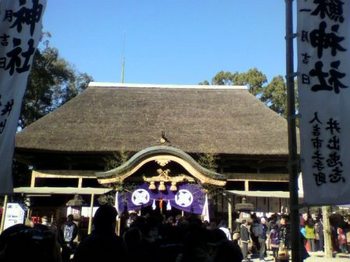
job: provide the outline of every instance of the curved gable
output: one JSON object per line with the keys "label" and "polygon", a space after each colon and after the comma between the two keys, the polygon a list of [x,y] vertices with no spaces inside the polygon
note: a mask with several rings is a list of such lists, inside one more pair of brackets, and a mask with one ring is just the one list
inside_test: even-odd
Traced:
{"label": "curved gable", "polygon": [[225,177],[215,172],[208,170],[200,165],[189,155],[183,151],[173,147],[167,146],[154,146],[142,150],[137,153],[126,162],[117,168],[104,172],[100,172],[96,173],[99,183],[104,184],[123,182],[127,178],[131,176],[139,170],[143,166],[148,163],[155,161],[159,166],[164,167],[170,162],[175,162],[181,166],[192,176],[203,184],[210,184],[218,186],[224,186],[226,183]]}

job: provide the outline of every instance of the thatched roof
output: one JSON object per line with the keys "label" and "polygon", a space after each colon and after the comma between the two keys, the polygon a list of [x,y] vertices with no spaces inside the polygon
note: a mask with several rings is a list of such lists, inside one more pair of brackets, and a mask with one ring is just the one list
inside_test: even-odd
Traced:
{"label": "thatched roof", "polygon": [[214,86],[173,86],[96,83],[92,82],[84,92],[68,102],[58,109],[35,122],[16,135],[16,150],[82,153],[126,151],[137,152],[147,147],[160,145],[162,130],[170,143],[165,143],[189,153],[205,153],[248,155],[275,155],[284,156],[288,154],[287,121],[267,107],[244,88],[240,87]]}

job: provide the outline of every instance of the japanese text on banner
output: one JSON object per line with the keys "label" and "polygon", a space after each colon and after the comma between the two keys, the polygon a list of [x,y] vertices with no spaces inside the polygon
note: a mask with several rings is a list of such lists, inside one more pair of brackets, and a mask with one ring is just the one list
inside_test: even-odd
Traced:
{"label": "japanese text on banner", "polygon": [[350,112],[350,106],[348,102],[350,98],[349,51],[350,43],[349,39],[350,35],[349,16],[350,8],[349,1],[334,0],[330,1],[308,0],[298,0],[297,10],[298,14],[298,81],[300,124],[301,146],[301,168],[303,176],[304,190],[304,203],[309,204],[342,204],[350,202],[350,151],[350,135],[350,120],[348,116]]}
{"label": "japanese text on banner", "polygon": [[46,0],[2,0],[0,3],[0,157],[1,161],[0,166],[0,194],[12,193],[12,161],[14,149],[15,136],[23,97],[27,83],[29,73],[35,50],[40,40],[42,31],[42,17],[46,4]]}

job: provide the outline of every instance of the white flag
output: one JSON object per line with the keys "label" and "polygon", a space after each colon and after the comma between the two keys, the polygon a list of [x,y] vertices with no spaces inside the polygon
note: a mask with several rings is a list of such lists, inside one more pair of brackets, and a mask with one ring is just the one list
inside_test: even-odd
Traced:
{"label": "white flag", "polygon": [[350,91],[350,7],[350,1],[346,0],[318,1],[308,0],[298,0],[297,10],[298,14],[298,84],[300,112],[301,156],[301,165],[303,176],[304,202],[311,205],[321,205],[344,204],[350,203]]}
{"label": "white flag", "polygon": [[202,219],[203,221],[207,221],[210,222],[209,207],[208,194],[205,194],[205,201],[203,207],[202,213],[201,216],[202,214]]}
{"label": "white flag", "polygon": [[27,81],[35,50],[40,40],[42,33],[42,17],[46,4],[46,0],[0,0],[0,194],[12,193],[13,189],[12,178],[12,164],[15,142],[15,134],[16,134],[23,96],[27,85]]}

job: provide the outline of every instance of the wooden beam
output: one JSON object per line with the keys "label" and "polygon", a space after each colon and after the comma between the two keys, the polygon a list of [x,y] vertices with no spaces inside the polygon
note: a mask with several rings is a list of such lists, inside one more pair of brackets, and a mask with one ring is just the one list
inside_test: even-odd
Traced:
{"label": "wooden beam", "polygon": [[45,195],[66,194],[79,194],[83,195],[94,194],[99,195],[104,194],[112,190],[112,188],[87,188],[67,187],[17,187],[19,188],[14,188],[14,193],[28,194],[31,195]]}
{"label": "wooden beam", "polygon": [[96,179],[95,171],[87,170],[33,170],[32,173],[36,178],[85,178]]}

